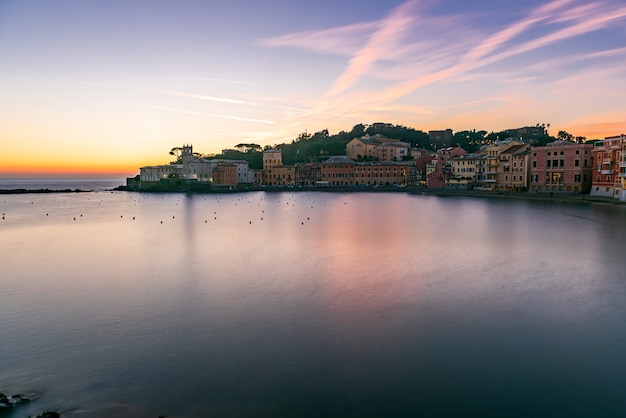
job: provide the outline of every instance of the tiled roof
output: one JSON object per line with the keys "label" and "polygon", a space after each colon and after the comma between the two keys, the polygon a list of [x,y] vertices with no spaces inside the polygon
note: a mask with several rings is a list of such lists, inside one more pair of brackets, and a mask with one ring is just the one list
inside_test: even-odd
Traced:
{"label": "tiled roof", "polygon": [[328,159],[321,164],[354,164],[355,162],[351,159],[346,156],[333,156]]}

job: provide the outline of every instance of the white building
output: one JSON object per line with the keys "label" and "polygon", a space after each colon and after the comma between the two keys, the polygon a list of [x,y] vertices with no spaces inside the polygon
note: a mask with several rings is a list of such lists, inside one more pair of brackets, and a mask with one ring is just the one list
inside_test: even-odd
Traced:
{"label": "white building", "polygon": [[183,164],[175,164],[140,167],[140,182],[157,182],[161,179],[173,177],[191,180],[196,180],[200,182],[213,182],[213,171],[221,164],[235,165],[237,168],[237,179],[238,183],[250,184],[254,182],[254,172],[250,169],[247,161],[239,160],[211,159],[200,158],[196,155],[194,155],[192,145],[184,145],[180,150],[180,159]]}

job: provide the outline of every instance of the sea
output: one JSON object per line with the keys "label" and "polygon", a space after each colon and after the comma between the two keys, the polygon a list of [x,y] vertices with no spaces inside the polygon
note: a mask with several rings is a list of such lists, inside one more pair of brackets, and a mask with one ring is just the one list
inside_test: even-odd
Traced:
{"label": "sea", "polygon": [[297,191],[212,194],[156,194],[113,191],[124,179],[1,180],[0,187],[94,190],[88,193],[21,194],[0,196],[0,392],[7,394],[34,393],[36,398],[4,416],[24,418],[49,409],[76,418],[147,417],[626,417],[626,205],[475,197],[440,197],[398,192],[353,193]]}

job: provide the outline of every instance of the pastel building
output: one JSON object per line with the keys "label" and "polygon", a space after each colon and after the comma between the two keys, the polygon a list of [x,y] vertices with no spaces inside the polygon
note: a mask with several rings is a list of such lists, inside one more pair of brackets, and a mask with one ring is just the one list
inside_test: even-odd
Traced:
{"label": "pastel building", "polygon": [[[247,162],[240,160],[211,159],[201,158],[198,154],[194,153],[192,145],[185,145],[177,149],[180,153],[179,163],[174,164],[151,166],[145,166],[140,168],[140,182],[145,183],[156,183],[163,179],[172,178],[176,178],[201,182],[210,182],[215,183],[213,177],[215,170],[220,170],[220,180],[223,185],[235,186],[239,184],[250,184],[254,182],[254,172],[250,170]],[[225,178],[222,173],[226,172],[230,173]],[[223,166],[228,168],[219,169]],[[230,179],[226,182],[226,178]]]}
{"label": "pastel building", "polygon": [[263,151],[263,184],[269,186],[293,186],[296,182],[296,171],[294,166],[282,164],[282,151],[278,149],[268,149]]}
{"label": "pastel building", "polygon": [[[504,170],[499,168],[500,166],[500,154],[513,146],[525,145],[520,142],[509,139],[506,140],[496,141],[491,145],[482,148],[480,151],[486,155],[485,172],[485,177],[483,185],[483,190],[494,190],[498,189],[498,180],[501,178],[499,173],[504,173]],[[502,174],[502,180],[504,180],[506,174]]]}
{"label": "pastel building", "polygon": [[426,167],[426,183],[427,187],[438,188],[443,188],[446,186],[446,182],[451,178],[452,169],[451,168],[451,160],[456,157],[466,155],[466,151],[460,147],[456,146],[452,147],[443,148],[437,151],[436,155]]}
{"label": "pastel building", "polygon": [[320,164],[320,181],[319,185],[338,186],[355,186],[355,170],[356,162],[346,156],[333,156]]}
{"label": "pastel building", "polygon": [[346,156],[352,160],[355,161],[363,159],[374,158],[378,157],[377,149],[379,142],[371,138],[367,135],[359,138],[355,138],[346,144]]}
{"label": "pastel building", "polygon": [[450,160],[451,170],[451,175],[446,181],[444,186],[448,189],[466,190],[477,189],[482,189],[482,184],[484,183],[486,166],[486,154],[474,154],[460,155]]}
{"label": "pastel building", "polygon": [[377,146],[376,150],[379,162],[388,162],[401,161],[408,156],[409,152],[410,145],[407,143],[399,141],[392,142],[386,142],[381,144]]}
{"label": "pastel building", "polygon": [[622,142],[622,151],[620,157],[619,168],[619,172],[618,176],[621,181],[621,185],[622,187],[619,196],[619,200],[626,203],[626,140]]}
{"label": "pastel building", "polygon": [[496,190],[505,191],[513,191],[518,192],[527,190],[528,182],[528,164],[529,150],[530,146],[527,144],[516,144],[504,149],[499,153],[498,160],[497,175]]}
{"label": "pastel building", "polygon": [[561,140],[550,143],[545,146],[533,147],[530,152],[530,174],[529,191],[537,193],[547,192],[554,193],[589,193],[591,188],[593,167],[593,144],[582,144]]}
{"label": "pastel building", "polygon": [[623,179],[620,175],[622,168],[622,151],[626,137],[623,133],[623,135],[608,137],[601,141],[595,142],[593,150],[593,175],[590,196],[599,196],[621,198],[623,191],[622,183]]}

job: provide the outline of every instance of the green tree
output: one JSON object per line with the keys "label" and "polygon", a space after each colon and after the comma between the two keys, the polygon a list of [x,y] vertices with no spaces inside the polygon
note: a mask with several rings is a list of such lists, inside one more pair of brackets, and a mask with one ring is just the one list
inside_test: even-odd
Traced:
{"label": "green tree", "polygon": [[574,137],[573,135],[563,130],[562,130],[558,132],[557,137],[560,140],[564,140],[573,141]]}

